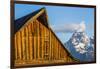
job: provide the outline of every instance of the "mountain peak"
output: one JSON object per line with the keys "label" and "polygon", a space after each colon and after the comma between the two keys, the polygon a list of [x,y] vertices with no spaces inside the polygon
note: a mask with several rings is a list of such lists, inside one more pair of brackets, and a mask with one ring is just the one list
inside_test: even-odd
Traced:
{"label": "mountain peak", "polygon": [[81,53],[85,53],[86,51],[85,52],[85,47],[86,47],[89,41],[89,39],[85,32],[77,32],[73,33],[73,34],[70,40],[70,41],[75,49],[76,49],[77,52]]}
{"label": "mountain peak", "polygon": [[93,58],[94,46],[94,40],[92,36],[90,39],[84,31],[75,31],[72,35],[72,36],[65,44],[65,46],[74,57],[79,59],[81,61],[91,61],[95,58]]}

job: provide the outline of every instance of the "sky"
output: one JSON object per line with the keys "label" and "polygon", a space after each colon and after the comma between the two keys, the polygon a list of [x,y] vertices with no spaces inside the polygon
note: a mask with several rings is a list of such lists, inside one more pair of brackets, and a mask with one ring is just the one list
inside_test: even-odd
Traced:
{"label": "sky", "polygon": [[55,6],[47,5],[49,6],[44,5],[40,5],[28,4],[15,4],[15,20],[24,16],[39,9],[43,7],[45,7],[47,12],[49,25],[55,33],[57,36],[61,41],[63,43],[67,42],[75,31],[79,29],[83,30],[84,31],[85,31],[88,36],[88,37],[92,37],[94,34],[94,8],[88,8],[76,7],[60,6]]}

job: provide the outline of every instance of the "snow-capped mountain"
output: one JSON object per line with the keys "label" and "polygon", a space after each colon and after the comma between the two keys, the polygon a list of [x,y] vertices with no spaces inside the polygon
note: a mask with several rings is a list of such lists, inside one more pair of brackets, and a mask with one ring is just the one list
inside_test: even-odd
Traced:
{"label": "snow-capped mountain", "polygon": [[73,56],[81,61],[93,61],[94,57],[93,59],[94,55],[94,38],[93,37],[91,38],[90,39],[84,31],[78,31],[80,30],[76,31],[75,31],[70,39],[64,44],[65,46]]}

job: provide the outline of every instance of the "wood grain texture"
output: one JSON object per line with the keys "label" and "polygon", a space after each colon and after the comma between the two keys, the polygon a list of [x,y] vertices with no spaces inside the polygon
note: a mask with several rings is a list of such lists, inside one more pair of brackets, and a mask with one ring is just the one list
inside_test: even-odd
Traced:
{"label": "wood grain texture", "polygon": [[[68,55],[70,53],[66,51],[61,43],[54,34],[52,30],[48,27],[47,27],[41,23],[41,20],[40,22],[38,18],[41,14],[42,16],[42,13],[46,11],[42,10],[39,13],[30,20],[25,23],[27,24],[23,26],[22,29],[21,29],[16,33],[15,34],[15,38],[14,36],[15,42],[15,59],[16,57],[15,62],[16,60],[15,65],[16,67],[20,66],[31,65],[40,65],[45,64],[60,63],[67,63],[76,61],[72,58],[72,57]],[[47,18],[47,15],[46,16]]]}

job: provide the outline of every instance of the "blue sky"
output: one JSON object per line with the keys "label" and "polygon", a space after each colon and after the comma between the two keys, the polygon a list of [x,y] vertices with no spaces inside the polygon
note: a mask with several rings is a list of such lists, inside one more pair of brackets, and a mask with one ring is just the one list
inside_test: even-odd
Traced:
{"label": "blue sky", "polygon": [[84,22],[84,23],[86,27],[86,31],[85,29],[86,34],[90,37],[93,36],[94,32],[94,8],[86,8],[74,7],[56,6],[52,6],[38,5],[30,4],[32,5],[28,4],[15,4],[15,20],[26,15],[39,9],[43,7],[45,7],[47,12],[49,23],[50,26],[53,30],[57,36],[62,42],[63,43],[65,43],[71,36],[74,31],[70,31],[74,29],[73,26],[70,25],[76,24],[74,25],[78,25],[82,22]]}

